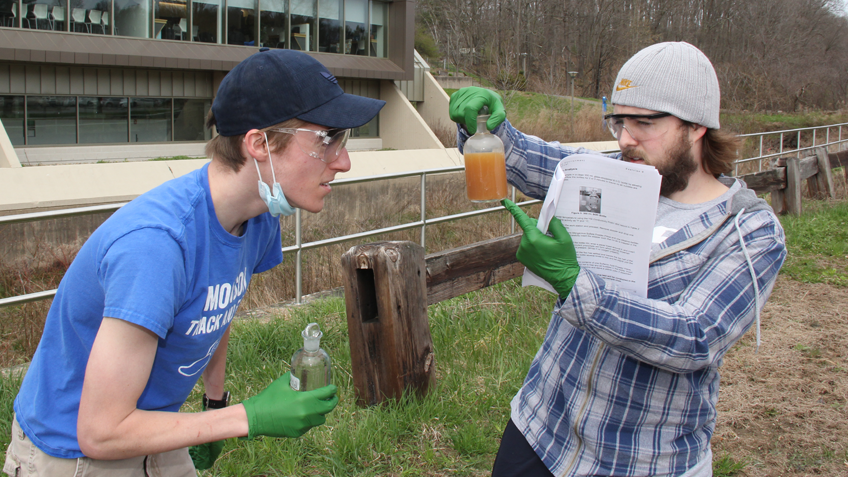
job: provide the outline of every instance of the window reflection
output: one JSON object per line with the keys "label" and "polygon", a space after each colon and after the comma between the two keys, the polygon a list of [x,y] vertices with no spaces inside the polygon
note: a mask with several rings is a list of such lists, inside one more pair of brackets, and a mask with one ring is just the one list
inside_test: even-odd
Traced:
{"label": "window reflection", "polygon": [[110,9],[111,1],[107,0],[70,0],[70,27],[71,31],[94,34],[111,34],[110,19]]}
{"label": "window reflection", "polygon": [[128,97],[79,97],[79,143],[126,143],[128,136]]}
{"label": "window reflection", "polygon": [[193,40],[196,41],[210,43],[220,43],[221,35],[221,15],[220,0],[195,0],[192,2],[193,20],[194,24],[192,30]]}
{"label": "window reflection", "polygon": [[114,0],[114,34],[117,35],[140,38],[149,38],[151,20],[149,0]]}
{"label": "window reflection", "polygon": [[364,56],[369,54],[370,46],[369,37],[366,31],[366,20],[368,16],[368,0],[345,0],[345,54],[361,55]]}
{"label": "window reflection", "polygon": [[19,25],[18,4],[16,0],[0,0],[0,21],[3,21],[1,26],[8,27],[18,27]]}
{"label": "window reflection", "polygon": [[319,43],[318,51],[333,53],[341,53],[340,46],[341,27],[340,16],[342,0],[321,0],[319,3]]}
{"label": "window reflection", "polygon": [[[0,26],[109,35],[255,46],[381,57],[387,57],[387,33],[388,3],[376,0],[262,0],[260,9],[259,0],[230,0],[225,4],[219,0],[89,0],[0,0]],[[223,30],[225,12],[227,31]]]}
{"label": "window reflection", "polygon": [[[19,20],[23,28],[64,31],[66,27],[65,2],[61,0],[24,0],[19,6],[16,0],[4,0],[0,5],[0,17],[3,21],[2,26],[17,27]],[[17,14],[20,10],[22,15]]]}
{"label": "window reflection", "polygon": [[211,107],[212,99],[173,99],[174,109],[173,115],[174,119],[174,141],[207,141],[211,139],[211,130],[205,127],[204,122],[206,115]]}
{"label": "window reflection", "polygon": [[71,144],[76,143],[76,97],[50,96],[31,96],[26,98],[27,113],[26,126],[27,145]]}
{"label": "window reflection", "polygon": [[256,24],[255,9],[255,0],[227,0],[227,43],[235,45],[256,46],[255,31]]}
{"label": "window reflection", "polygon": [[165,142],[171,140],[171,98],[131,98],[130,119],[130,142]]}
{"label": "window reflection", "polygon": [[387,54],[386,25],[388,24],[388,4],[374,0],[371,1],[370,33],[370,56],[385,58]]}
{"label": "window reflection", "polygon": [[313,36],[315,32],[315,0],[291,0],[291,24],[290,47],[291,49],[307,51],[315,51],[315,44]]}
{"label": "window reflection", "polygon": [[24,132],[24,98],[21,96],[0,96],[0,120],[8,135],[13,146],[25,145]]}
{"label": "window reflection", "polygon": [[286,48],[286,17],[285,4],[284,0],[261,0],[260,27],[260,46],[265,46],[273,48]]}
{"label": "window reflection", "polygon": [[187,5],[185,0],[154,0],[154,38],[159,39],[182,40],[189,40],[187,24]]}

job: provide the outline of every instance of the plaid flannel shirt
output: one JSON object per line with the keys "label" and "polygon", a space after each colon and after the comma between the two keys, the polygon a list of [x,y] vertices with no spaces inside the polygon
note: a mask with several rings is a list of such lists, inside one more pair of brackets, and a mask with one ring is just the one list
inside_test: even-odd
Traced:
{"label": "plaid flannel shirt", "polygon": [[[647,300],[618,289],[587,269],[582,270],[568,298],[557,302],[542,346],[536,354],[522,388],[511,403],[511,418],[552,473],[558,476],[641,476],[682,475],[706,464],[706,475],[711,475],[710,440],[714,430],[719,387],[719,367],[726,352],[755,321],[753,274],[757,276],[760,309],[770,294],[786,254],[783,230],[770,208],[738,180],[722,177],[725,184],[737,190],[730,199],[717,205],[652,249]],[[506,122],[494,131],[504,141],[509,181],[528,196],[544,199],[553,171],[561,159],[575,153],[594,153],[522,134]],[[460,126],[458,136],[461,149],[468,134]]]}

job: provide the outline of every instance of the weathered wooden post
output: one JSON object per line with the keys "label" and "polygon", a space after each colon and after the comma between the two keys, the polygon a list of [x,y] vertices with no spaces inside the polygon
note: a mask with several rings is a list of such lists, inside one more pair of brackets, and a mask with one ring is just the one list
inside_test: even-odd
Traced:
{"label": "weathered wooden post", "polygon": [[425,254],[421,246],[411,242],[377,242],[353,247],[341,257],[345,284],[345,297],[351,354],[353,380],[358,404],[362,406],[379,404],[388,398],[399,398],[405,390],[425,395],[435,380],[435,363],[427,313],[427,296]]}
{"label": "weathered wooden post", "polygon": [[801,200],[801,172],[800,159],[796,158],[788,158],[786,161],[786,173],[787,185],[785,191],[785,200],[789,213],[795,215],[800,215],[802,207]]}
{"label": "weathered wooden post", "polygon": [[815,177],[817,184],[817,198],[820,199],[827,197],[834,200],[836,196],[830,162],[826,148],[817,148],[815,151],[815,155],[818,167],[818,172]]}

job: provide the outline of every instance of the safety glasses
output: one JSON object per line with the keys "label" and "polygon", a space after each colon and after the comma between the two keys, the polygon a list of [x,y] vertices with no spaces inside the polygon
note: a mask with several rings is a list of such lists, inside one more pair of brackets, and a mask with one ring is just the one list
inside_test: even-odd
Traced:
{"label": "safety glasses", "polygon": [[295,141],[303,152],[313,158],[319,159],[326,164],[330,164],[336,161],[345,147],[350,133],[350,129],[341,129],[315,130],[303,128],[274,128],[269,131],[284,133],[294,135]]}
{"label": "safety glasses", "polygon": [[637,141],[644,141],[654,139],[662,135],[667,132],[670,126],[670,121],[659,121],[663,118],[671,116],[671,113],[657,113],[648,115],[626,114],[608,114],[604,116],[604,122],[614,137],[618,140],[621,136],[622,130],[626,129],[630,136]]}

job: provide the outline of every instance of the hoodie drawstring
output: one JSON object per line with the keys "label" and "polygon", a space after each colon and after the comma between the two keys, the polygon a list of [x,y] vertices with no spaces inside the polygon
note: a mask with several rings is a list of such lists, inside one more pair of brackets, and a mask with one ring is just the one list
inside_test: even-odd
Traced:
{"label": "hoodie drawstring", "polygon": [[739,220],[746,208],[742,208],[736,215],[734,222],[735,227],[739,236],[739,240],[748,266],[749,272],[752,278],[755,295],[754,299],[756,323],[756,352],[758,352],[761,343],[760,324],[760,314],[759,291],[758,282],[754,268],[747,250],[739,224]]}

